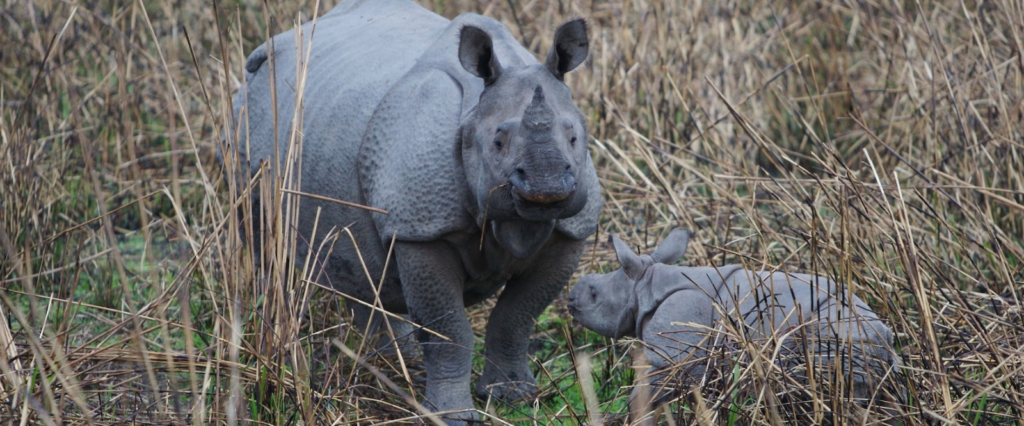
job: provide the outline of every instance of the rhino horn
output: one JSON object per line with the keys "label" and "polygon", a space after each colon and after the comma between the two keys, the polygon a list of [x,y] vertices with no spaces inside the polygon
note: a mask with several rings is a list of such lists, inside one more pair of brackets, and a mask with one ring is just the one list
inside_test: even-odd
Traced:
{"label": "rhino horn", "polygon": [[536,86],[532,102],[527,107],[523,116],[523,124],[528,130],[535,131],[544,131],[550,129],[554,120],[554,113],[547,105],[542,88],[539,84]]}

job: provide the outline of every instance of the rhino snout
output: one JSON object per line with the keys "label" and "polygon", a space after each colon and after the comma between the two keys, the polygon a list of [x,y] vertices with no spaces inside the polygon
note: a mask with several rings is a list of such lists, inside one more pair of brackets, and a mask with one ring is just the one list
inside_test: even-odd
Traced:
{"label": "rhino snout", "polygon": [[566,200],[572,195],[576,188],[576,179],[572,172],[570,165],[565,164],[562,173],[549,174],[543,173],[531,173],[522,167],[518,167],[510,178],[514,193],[524,200],[535,204],[552,204]]}
{"label": "rhino snout", "polygon": [[595,298],[596,293],[588,281],[584,277],[579,280],[569,293],[567,300],[567,308],[575,320],[579,321],[581,316],[581,308],[587,307],[588,301],[593,302]]}
{"label": "rhino snout", "polygon": [[582,324],[581,319],[583,315],[575,301],[571,296],[567,305],[567,309],[572,318],[574,322]]}
{"label": "rhino snout", "polygon": [[577,307],[575,303],[575,300],[571,295],[568,300],[567,308],[569,312],[573,317],[577,316],[579,312]]}

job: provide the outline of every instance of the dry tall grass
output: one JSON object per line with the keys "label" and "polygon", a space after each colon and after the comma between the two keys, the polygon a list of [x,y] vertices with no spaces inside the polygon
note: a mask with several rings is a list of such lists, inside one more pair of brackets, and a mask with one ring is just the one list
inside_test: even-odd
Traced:
{"label": "dry tall grass", "polygon": [[[801,269],[843,280],[893,326],[905,368],[896,380],[908,388],[897,414],[901,424],[1020,424],[1024,411],[1024,324],[1021,301],[1024,278],[1024,4],[1018,0],[903,2],[762,0],[690,1],[420,1],[448,17],[467,10],[501,19],[538,57],[556,25],[575,15],[592,22],[592,59],[567,80],[591,124],[591,148],[607,198],[600,233],[614,232],[640,247],[651,247],[675,225],[698,231],[687,264],[742,262],[752,267]],[[343,297],[315,286],[318,268],[299,259],[286,267],[295,197],[280,191],[290,183],[267,177],[237,187],[222,179],[213,157],[246,54],[269,36],[312,18],[315,2],[92,1],[4,0],[0,15],[0,306],[11,332],[0,326],[0,420],[6,424],[208,423],[239,422],[326,424],[408,422],[421,415],[415,403],[421,385],[416,361],[381,358],[362,345],[342,309]],[[628,342],[607,342],[573,325],[560,300],[538,323],[536,364],[542,391],[537,404],[480,407],[491,422],[532,424],[624,421],[631,367]],[[727,355],[735,365],[695,395],[668,406],[667,424],[773,424],[792,421],[861,422],[842,405],[818,399],[807,418],[771,396],[799,390],[772,372],[754,347]],[[238,236],[255,225],[275,231],[264,246],[271,261],[255,269]],[[615,266],[611,252],[600,243],[583,259],[580,272]],[[262,213],[242,208],[252,190],[277,203]],[[481,337],[487,304],[469,311]],[[592,372],[596,380],[576,380],[577,371]],[[575,365],[585,351],[594,364]],[[326,223],[320,232],[344,233]]]}

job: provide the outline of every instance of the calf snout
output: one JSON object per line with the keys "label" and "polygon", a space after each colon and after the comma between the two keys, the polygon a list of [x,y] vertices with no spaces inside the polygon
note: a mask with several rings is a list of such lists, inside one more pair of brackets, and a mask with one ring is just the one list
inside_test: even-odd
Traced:
{"label": "calf snout", "polygon": [[578,313],[577,299],[574,291],[571,291],[567,298],[567,308],[570,314],[575,317]]}
{"label": "calf snout", "polygon": [[585,310],[593,309],[594,305],[596,292],[592,284],[586,275],[578,281],[570,291],[567,297],[567,307],[571,315],[578,321]]}

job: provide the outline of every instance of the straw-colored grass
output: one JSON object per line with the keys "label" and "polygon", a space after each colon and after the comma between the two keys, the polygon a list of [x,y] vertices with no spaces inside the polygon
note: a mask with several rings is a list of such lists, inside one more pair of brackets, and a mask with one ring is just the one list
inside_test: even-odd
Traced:
{"label": "straw-colored grass", "polygon": [[[896,415],[898,424],[1019,424],[1024,414],[1024,72],[1024,4],[1017,0],[969,1],[610,1],[420,0],[446,17],[471,10],[499,19],[539,57],[546,53],[555,25],[579,15],[592,23],[591,60],[566,79],[590,124],[590,147],[606,198],[597,242],[613,232],[645,251],[676,225],[697,231],[685,264],[743,263],[752,268],[803,270],[843,280],[892,326],[904,368],[885,387],[907,393],[887,408],[873,407],[866,416],[837,399],[821,398],[829,383],[798,384],[765,361],[765,349],[750,344],[714,355],[723,361],[704,384],[665,408],[659,424],[868,423]],[[289,257],[294,241],[292,183],[269,176],[240,184],[223,179],[214,157],[246,54],[265,39],[329,9],[334,2],[268,2],[3,0],[0,6],[0,290],[0,424],[220,423],[311,424],[429,423],[416,403],[424,376],[419,360],[380,357],[363,344],[344,309],[345,298],[318,285],[317,266]],[[567,424],[629,421],[627,396],[641,360],[632,356],[638,342],[605,340],[573,324],[560,299],[537,321],[533,366],[542,389],[536,402],[512,406],[480,401],[481,416],[493,424]],[[255,267],[240,237],[254,226],[269,229],[263,251],[271,261]],[[608,246],[593,244],[580,264],[579,273],[617,268]],[[481,342],[489,302],[467,309]],[[262,212],[248,208],[253,190],[275,202]],[[813,396],[802,406],[786,403],[793,394]],[[348,235],[325,224],[318,232]]]}

